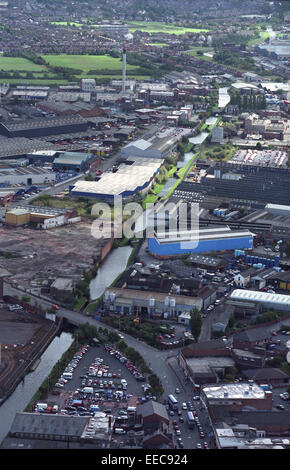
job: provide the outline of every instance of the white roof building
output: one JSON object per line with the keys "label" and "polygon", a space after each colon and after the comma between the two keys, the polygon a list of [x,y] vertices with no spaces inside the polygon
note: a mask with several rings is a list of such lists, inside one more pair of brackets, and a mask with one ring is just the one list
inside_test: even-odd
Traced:
{"label": "white roof building", "polygon": [[247,290],[239,289],[235,289],[230,296],[231,299],[238,300],[244,300],[248,302],[251,301],[256,302],[260,302],[264,307],[271,308],[277,310],[290,312],[290,296],[281,294],[273,294],[264,292]]}
{"label": "white roof building", "polygon": [[72,191],[72,195],[84,195],[87,197],[111,197],[119,195],[126,197],[136,194],[136,192],[148,189],[155,176],[163,163],[163,160],[159,160],[146,158],[142,158],[134,157],[132,165],[122,164],[116,173],[107,172],[103,174],[99,181],[90,182],[82,180],[76,182]]}

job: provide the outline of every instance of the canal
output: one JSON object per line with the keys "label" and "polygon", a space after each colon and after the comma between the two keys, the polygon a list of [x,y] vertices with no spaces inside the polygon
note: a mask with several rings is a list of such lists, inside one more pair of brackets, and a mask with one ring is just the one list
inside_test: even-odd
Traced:
{"label": "canal", "polygon": [[8,433],[15,416],[16,412],[20,412],[24,410],[42,383],[49,374],[56,363],[73,342],[73,338],[70,333],[62,332],[60,336],[55,337],[41,357],[41,361],[35,371],[27,374],[22,382],[18,386],[13,393],[0,407],[0,444]]}
{"label": "canal", "polygon": [[90,295],[92,301],[100,297],[104,292],[107,287],[109,287],[119,274],[121,274],[126,268],[127,263],[133,248],[130,246],[124,246],[113,250],[107,257],[101,265],[98,270],[97,276],[91,281],[90,286]]}

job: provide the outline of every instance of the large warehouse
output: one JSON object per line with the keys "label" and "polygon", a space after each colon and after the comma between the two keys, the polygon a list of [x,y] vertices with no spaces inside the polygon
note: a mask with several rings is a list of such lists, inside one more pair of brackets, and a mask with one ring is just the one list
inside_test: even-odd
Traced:
{"label": "large warehouse", "polygon": [[229,227],[225,226],[224,227],[206,228],[195,231],[191,231],[169,232],[159,233],[148,239],[148,247],[150,252],[157,257],[165,258],[180,255],[192,253],[204,253],[212,251],[217,251],[232,250],[238,248],[249,249],[253,248],[253,234],[247,230],[232,231]]}
{"label": "large warehouse", "polygon": [[37,168],[29,166],[30,167],[12,168],[5,170],[0,170],[0,184],[7,185],[13,185],[18,184],[23,185],[42,184],[46,184],[55,182],[56,178],[56,174],[54,172],[47,170],[43,168]]}
{"label": "large warehouse", "polygon": [[114,196],[120,195],[124,198],[129,198],[133,196],[138,192],[143,192],[148,191],[164,160],[160,160],[145,158],[146,159],[135,157],[131,165],[123,164],[121,165],[116,173],[109,172],[103,174],[99,181],[90,182],[82,180],[81,181],[77,181],[71,190],[71,195],[78,197],[80,196],[94,198],[99,198],[112,200]]}
{"label": "large warehouse", "polygon": [[86,131],[88,127],[88,121],[79,116],[64,116],[66,117],[45,118],[41,118],[29,120],[0,122],[0,134],[10,137],[29,137],[27,138],[53,135],[57,135],[67,133]]}
{"label": "large warehouse", "polygon": [[121,158],[135,157],[136,156],[146,158],[162,159],[163,157],[162,150],[157,148],[150,142],[143,139],[138,140],[130,143],[123,147],[121,151]]}
{"label": "large warehouse", "polygon": [[53,166],[58,170],[64,170],[82,171],[88,168],[90,162],[94,157],[94,155],[89,153],[73,152],[60,152],[53,162]]}
{"label": "large warehouse", "polygon": [[273,294],[264,292],[247,290],[239,289],[235,289],[230,296],[231,299],[243,301],[248,302],[259,302],[264,308],[277,310],[280,311],[290,312],[290,296],[281,294]]}
{"label": "large warehouse", "polygon": [[149,292],[136,289],[117,288],[107,288],[103,299],[106,309],[118,312],[123,315],[130,315],[135,314],[138,308],[139,314],[150,317],[169,318],[175,317],[184,312],[190,312],[193,308],[201,310],[202,306],[202,300],[200,297],[196,297],[180,295],[173,296],[166,293],[156,292],[151,291]]}

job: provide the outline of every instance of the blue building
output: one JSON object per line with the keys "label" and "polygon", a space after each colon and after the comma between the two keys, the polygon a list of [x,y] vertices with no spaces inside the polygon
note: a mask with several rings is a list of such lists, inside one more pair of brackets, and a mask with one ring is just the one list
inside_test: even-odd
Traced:
{"label": "blue building", "polygon": [[231,231],[229,227],[210,228],[200,229],[196,231],[174,232],[167,232],[155,234],[150,238],[148,240],[148,247],[150,252],[157,257],[164,258],[193,253],[204,253],[214,251],[222,251],[238,249],[253,249],[253,234],[247,230]]}

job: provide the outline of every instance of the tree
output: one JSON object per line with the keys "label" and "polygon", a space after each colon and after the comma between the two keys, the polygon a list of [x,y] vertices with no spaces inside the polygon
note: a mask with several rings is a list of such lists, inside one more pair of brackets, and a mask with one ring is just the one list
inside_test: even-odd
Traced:
{"label": "tree", "polygon": [[191,332],[196,342],[197,342],[199,336],[201,331],[202,323],[202,319],[200,313],[197,309],[193,309],[191,312],[191,317],[189,321],[189,325],[191,330]]}

